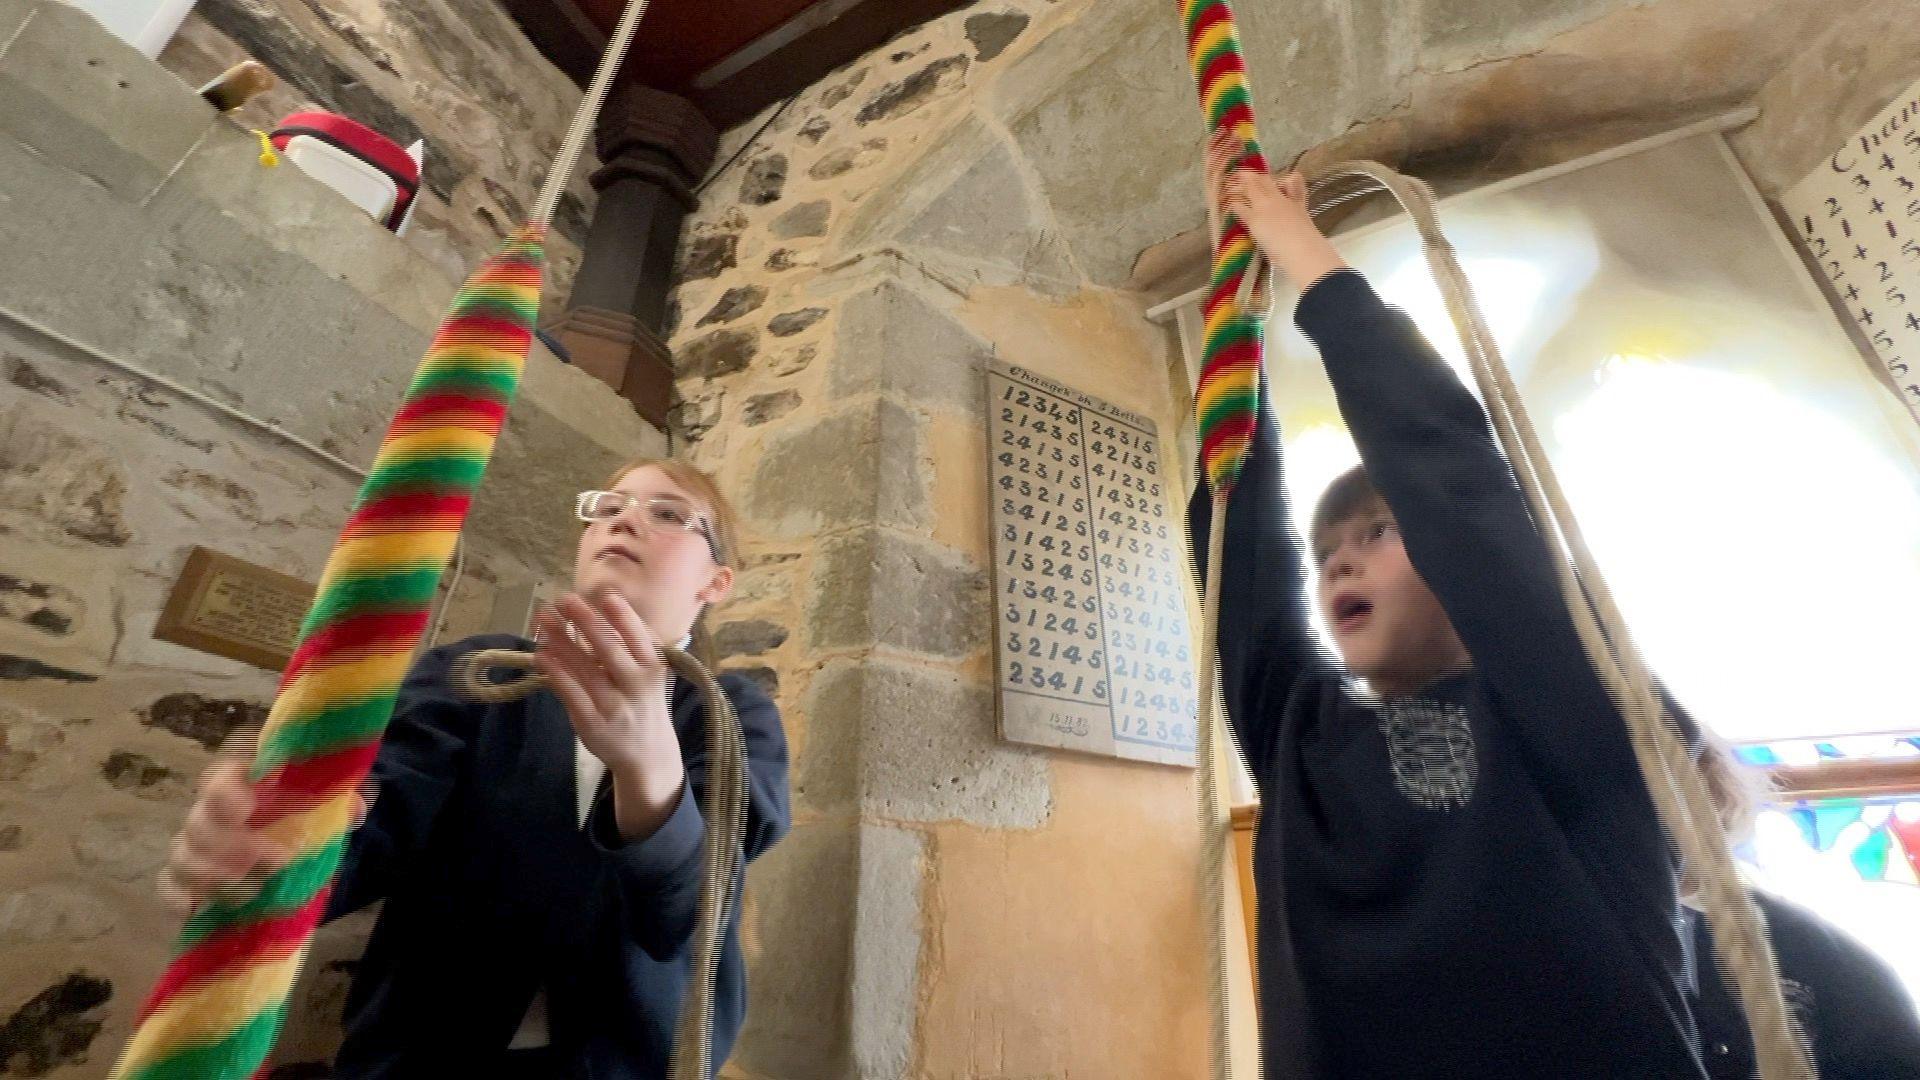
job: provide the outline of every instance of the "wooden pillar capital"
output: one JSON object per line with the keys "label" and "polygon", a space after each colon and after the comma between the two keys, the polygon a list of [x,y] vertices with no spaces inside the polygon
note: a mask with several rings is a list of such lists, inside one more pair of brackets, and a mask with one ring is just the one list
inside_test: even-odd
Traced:
{"label": "wooden pillar capital", "polygon": [[711,167],[718,150],[719,133],[701,112],[688,100],[673,94],[637,85],[629,85],[613,93],[600,115],[595,132],[596,153],[602,162],[610,164],[623,159],[656,159],[678,171],[683,185],[692,185]]}
{"label": "wooden pillar capital", "polygon": [[715,161],[719,134],[705,116],[683,97],[638,85],[628,85],[615,92],[601,113],[594,137],[601,166],[589,179],[599,195],[566,313],[544,328],[564,345],[573,363],[615,389],[647,420],[664,428],[674,393],[671,358],[663,339],[665,313],[683,219],[698,206],[693,189]]}

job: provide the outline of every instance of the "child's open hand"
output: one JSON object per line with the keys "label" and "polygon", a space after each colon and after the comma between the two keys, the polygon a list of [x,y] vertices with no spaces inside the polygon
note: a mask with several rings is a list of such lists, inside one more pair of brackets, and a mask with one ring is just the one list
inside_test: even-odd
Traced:
{"label": "child's open hand", "polygon": [[667,698],[671,674],[658,639],[626,598],[611,590],[590,596],[569,593],[539,615],[535,663],[563,704],[581,745],[607,765],[613,784],[615,820],[622,836],[630,840],[648,837],[668,819],[686,785],[686,773]]}
{"label": "child's open hand", "polygon": [[539,633],[534,662],[564,706],[581,743],[612,770],[673,771],[680,767],[678,743],[669,712],[667,689],[671,674],[657,639],[629,602],[617,593],[607,592],[588,597],[570,593],[538,616]]}
{"label": "child's open hand", "polygon": [[1209,140],[1205,155],[1208,190],[1216,233],[1219,220],[1229,213],[1244,222],[1262,252],[1301,292],[1330,271],[1346,266],[1343,259],[1314,223],[1308,211],[1305,180],[1297,171],[1278,177],[1236,166],[1243,147],[1239,139],[1228,131],[1218,132]]}

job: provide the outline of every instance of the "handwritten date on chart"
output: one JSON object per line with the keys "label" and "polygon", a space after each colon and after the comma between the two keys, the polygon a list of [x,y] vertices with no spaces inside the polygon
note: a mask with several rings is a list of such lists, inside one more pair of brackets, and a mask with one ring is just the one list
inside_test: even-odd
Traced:
{"label": "handwritten date on chart", "polygon": [[1125,758],[1191,765],[1194,759],[1196,680],[1188,616],[1189,583],[1182,522],[1172,508],[1180,486],[1165,473],[1153,421],[1018,367],[995,361],[989,372],[989,481],[996,591],[998,700],[1002,733],[1009,740]]}

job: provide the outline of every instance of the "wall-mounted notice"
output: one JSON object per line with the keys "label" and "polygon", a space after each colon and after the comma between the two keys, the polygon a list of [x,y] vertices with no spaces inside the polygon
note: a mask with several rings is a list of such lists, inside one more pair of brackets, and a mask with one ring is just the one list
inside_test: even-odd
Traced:
{"label": "wall-mounted notice", "polygon": [[1197,685],[1188,620],[1189,576],[1183,522],[1173,502],[1181,487],[1165,467],[1154,422],[1021,368],[995,361],[989,371],[989,479],[994,561],[998,708],[1002,735],[1011,741],[1187,766],[1194,764]]}
{"label": "wall-mounted notice", "polygon": [[198,545],[192,549],[153,631],[156,638],[278,671],[289,661],[301,626],[315,595],[314,585],[270,569]]}
{"label": "wall-mounted notice", "polygon": [[1920,420],[1920,83],[1914,84],[1780,200],[1836,294],[1892,377],[1908,409]]}

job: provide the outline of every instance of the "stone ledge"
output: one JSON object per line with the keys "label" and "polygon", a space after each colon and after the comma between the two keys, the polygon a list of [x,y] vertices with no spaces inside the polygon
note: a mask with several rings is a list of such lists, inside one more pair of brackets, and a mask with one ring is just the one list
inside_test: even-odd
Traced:
{"label": "stone ledge", "polygon": [[[0,244],[14,254],[3,272],[6,307],[72,339],[245,410],[356,463],[368,462],[455,286],[429,263],[323,186],[287,167],[265,171],[252,161],[243,133],[223,122],[160,196],[144,208],[96,185],[72,183],[73,173],[11,138],[0,138],[0,188],[9,204],[0,221]],[[664,452],[666,440],[610,389],[536,345],[523,375],[520,393],[470,524],[478,538],[522,548],[537,560],[571,549],[575,536],[564,500],[627,458]],[[81,357],[25,331],[19,337],[27,353]],[[109,115],[93,121],[106,129],[120,121]]]}
{"label": "stone ledge", "polygon": [[250,244],[311,263],[330,277],[351,288],[396,318],[425,327],[436,323],[454,295],[458,281],[331,188],[286,161],[271,169],[258,164],[259,143],[253,134],[222,116],[145,208],[149,216],[184,229],[217,228],[245,235]]}
{"label": "stone ledge", "polygon": [[[90,14],[59,1],[34,4],[5,0],[0,5],[0,25],[16,24],[0,57],[0,133],[122,199],[138,201],[150,195],[210,129],[217,113],[191,88],[103,28]],[[92,117],[114,117],[111,131],[89,122]]]}

